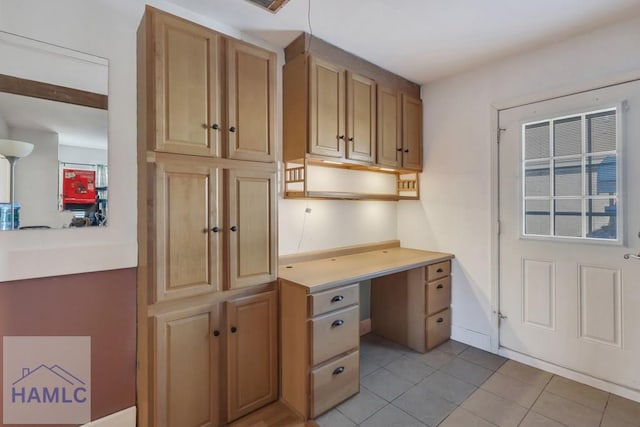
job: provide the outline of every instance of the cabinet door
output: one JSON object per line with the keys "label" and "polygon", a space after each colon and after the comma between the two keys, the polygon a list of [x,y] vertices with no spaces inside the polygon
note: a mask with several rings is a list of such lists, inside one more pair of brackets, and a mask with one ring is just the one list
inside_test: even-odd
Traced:
{"label": "cabinet door", "polygon": [[277,333],[277,304],[276,291],[271,291],[252,296],[234,299],[226,303],[227,329],[228,335],[227,360],[227,411],[228,421],[234,420],[277,399],[278,390],[277,351],[278,340]]}
{"label": "cabinet door", "polygon": [[378,86],[377,111],[378,111],[377,120],[378,129],[377,152],[377,164],[394,168],[401,167],[402,150],[401,127],[402,129],[401,108],[401,95],[395,90],[389,89]]}
{"label": "cabinet door", "polygon": [[226,132],[228,132],[228,158],[269,162],[275,161],[275,147],[276,121],[275,117],[276,103],[276,58],[274,53],[241,42],[229,40],[227,52],[228,106],[228,120]]}
{"label": "cabinet door", "polygon": [[221,227],[219,212],[219,188],[221,181],[220,170],[192,162],[167,161],[157,163],[155,167],[155,199],[156,243],[155,260],[156,278],[155,301],[181,298],[220,290],[221,276],[221,257],[222,233],[218,232]]}
{"label": "cabinet door", "polygon": [[403,102],[402,115],[403,113],[403,141],[402,146],[403,150],[402,163],[402,168],[413,170],[422,170],[422,104],[421,100],[413,98],[403,94],[402,98]]}
{"label": "cabinet door", "polygon": [[214,427],[220,424],[219,396],[220,342],[220,330],[218,305],[204,305],[157,316],[154,320],[154,354],[156,355],[155,378],[156,401],[153,425],[160,427]]}
{"label": "cabinet door", "polygon": [[321,60],[311,57],[309,64],[310,86],[309,100],[310,104],[309,137],[309,153],[329,157],[343,158],[345,153],[345,72],[343,68]]}
{"label": "cabinet door", "polygon": [[347,158],[370,163],[375,163],[376,143],[376,85],[374,81],[363,76],[349,72],[347,78]]}
{"label": "cabinet door", "polygon": [[276,180],[275,173],[265,171],[232,169],[228,173],[227,183],[229,203],[229,285],[232,289],[261,284],[276,280]]}
{"label": "cabinet door", "polygon": [[219,49],[219,37],[216,33],[178,18],[157,12],[154,16],[155,66],[156,126],[156,151],[207,156],[219,156],[220,148],[220,132],[211,128],[215,125],[220,126],[218,53]]}

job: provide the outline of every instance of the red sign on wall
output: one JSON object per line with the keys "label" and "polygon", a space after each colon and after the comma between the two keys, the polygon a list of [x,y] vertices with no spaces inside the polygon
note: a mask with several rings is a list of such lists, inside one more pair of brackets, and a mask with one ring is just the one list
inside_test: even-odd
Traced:
{"label": "red sign on wall", "polygon": [[95,179],[96,174],[95,171],[72,169],[63,169],[63,195],[62,197],[63,205],[72,204],[91,204],[95,203],[96,194]]}

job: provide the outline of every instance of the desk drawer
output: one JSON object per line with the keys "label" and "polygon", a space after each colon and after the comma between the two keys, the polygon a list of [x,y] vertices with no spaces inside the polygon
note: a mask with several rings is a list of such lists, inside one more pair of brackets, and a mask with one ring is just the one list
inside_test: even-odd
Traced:
{"label": "desk drawer", "polygon": [[442,262],[430,265],[427,266],[427,276],[426,280],[429,281],[436,280],[443,277],[450,275],[451,271],[451,262],[449,261]]}
{"label": "desk drawer", "polygon": [[311,372],[311,402],[310,417],[314,418],[330,409],[355,394],[359,392],[359,352],[355,351],[335,361],[316,369]]}
{"label": "desk drawer", "polygon": [[446,309],[446,310],[426,318],[426,348],[428,350],[448,340],[451,334],[451,309]]}
{"label": "desk drawer", "polygon": [[359,286],[357,283],[352,285],[344,286],[315,294],[308,295],[309,317],[312,317],[355,304],[359,303]]}
{"label": "desk drawer", "polygon": [[353,306],[348,308],[317,317],[311,320],[311,364],[314,366],[357,347],[359,343],[359,306]]}
{"label": "desk drawer", "polygon": [[441,279],[429,282],[425,285],[426,289],[426,314],[429,315],[436,313],[449,307],[451,303],[451,277],[448,276]]}

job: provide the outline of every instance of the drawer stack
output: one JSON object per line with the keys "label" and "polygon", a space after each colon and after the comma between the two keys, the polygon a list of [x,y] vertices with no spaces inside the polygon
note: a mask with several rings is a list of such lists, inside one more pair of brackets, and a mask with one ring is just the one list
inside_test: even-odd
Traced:
{"label": "drawer stack", "polygon": [[451,311],[450,307],[451,301],[451,261],[445,261],[435,264],[429,265],[425,267],[425,308],[426,350],[431,349],[440,344],[448,340],[451,334]]}
{"label": "drawer stack", "polygon": [[359,391],[359,289],[357,283],[308,296],[308,309],[310,325],[311,365],[311,379],[310,384],[311,400],[310,417],[314,418],[351,396]]}
{"label": "drawer stack", "polygon": [[[282,306],[287,307],[282,314],[282,395],[285,402],[306,418],[314,418],[359,392],[359,284],[354,284],[338,287],[323,292],[307,294],[300,286],[281,280]],[[295,311],[295,307],[303,308]]]}

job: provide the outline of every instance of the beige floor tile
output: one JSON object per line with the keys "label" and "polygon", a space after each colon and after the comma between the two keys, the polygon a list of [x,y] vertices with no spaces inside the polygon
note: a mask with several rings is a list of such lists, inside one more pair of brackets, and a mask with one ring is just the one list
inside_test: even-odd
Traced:
{"label": "beige floor tile", "polygon": [[634,426],[640,426],[640,403],[629,400],[616,395],[611,394],[607,406],[605,413],[611,420],[619,420],[630,424]]}
{"label": "beige floor tile", "polygon": [[532,367],[528,366],[512,360],[509,360],[498,369],[499,373],[510,376],[535,387],[541,388],[545,387],[554,374]]}
{"label": "beige floor tile", "polygon": [[556,421],[534,412],[529,412],[522,422],[519,427],[564,427],[564,425]]}
{"label": "beige floor tile", "polygon": [[512,377],[498,373],[494,373],[486,382],[481,385],[481,388],[515,403],[526,408],[530,408],[541,393],[543,388],[537,388],[531,385],[527,384]]}
{"label": "beige floor tile", "polygon": [[544,391],[533,406],[531,410],[568,426],[583,427],[598,427],[602,418],[602,412],[585,406],[560,396]]}
{"label": "beige floor tile", "polygon": [[500,427],[513,427],[517,426],[527,413],[527,409],[482,389],[479,389],[460,405],[465,409],[482,418],[495,424]]}
{"label": "beige floor tile", "polygon": [[560,376],[554,376],[545,389],[545,390],[561,396],[599,411],[603,411],[608,399],[609,393],[571,380]]}
{"label": "beige floor tile", "polygon": [[495,427],[496,425],[485,420],[464,409],[465,408],[458,407],[455,411],[448,416],[438,427]]}
{"label": "beige floor tile", "polygon": [[618,415],[612,412],[607,411],[606,410],[602,421],[600,427],[636,427],[640,426],[640,420],[636,423],[631,423],[627,422],[622,418]]}

